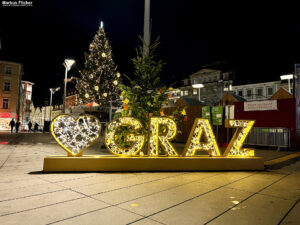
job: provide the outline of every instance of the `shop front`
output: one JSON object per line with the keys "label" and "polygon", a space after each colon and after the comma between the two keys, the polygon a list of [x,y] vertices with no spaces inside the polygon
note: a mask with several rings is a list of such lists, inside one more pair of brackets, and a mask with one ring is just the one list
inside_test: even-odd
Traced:
{"label": "shop front", "polygon": [[3,131],[10,130],[10,128],[9,124],[12,118],[16,118],[16,114],[14,113],[0,113],[0,130]]}

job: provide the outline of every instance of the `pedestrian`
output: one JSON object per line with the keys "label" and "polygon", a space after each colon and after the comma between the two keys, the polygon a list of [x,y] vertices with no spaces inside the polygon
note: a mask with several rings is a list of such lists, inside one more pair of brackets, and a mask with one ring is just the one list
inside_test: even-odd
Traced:
{"label": "pedestrian", "polygon": [[37,123],[35,123],[34,128],[34,132],[37,132],[38,130],[38,128],[39,124]]}
{"label": "pedestrian", "polygon": [[9,125],[11,128],[11,133],[13,133],[13,129],[15,125],[15,123],[14,119],[12,119],[9,124]]}
{"label": "pedestrian", "polygon": [[15,125],[16,127],[16,133],[18,133],[19,128],[20,124],[19,119],[17,119],[17,121]]}
{"label": "pedestrian", "polygon": [[31,132],[32,125],[31,121],[29,121],[28,126],[28,132]]}

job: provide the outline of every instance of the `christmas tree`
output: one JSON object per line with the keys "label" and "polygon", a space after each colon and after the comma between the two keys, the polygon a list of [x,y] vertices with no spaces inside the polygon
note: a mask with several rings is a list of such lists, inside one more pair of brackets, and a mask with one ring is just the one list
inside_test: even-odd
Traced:
{"label": "christmas tree", "polygon": [[[134,79],[127,78],[130,80],[130,85],[121,85],[122,90],[121,97],[123,103],[122,116],[131,116],[138,119],[144,127],[138,132],[148,136],[148,131],[149,121],[152,116],[165,116],[163,108],[164,104],[168,104],[168,100],[171,96],[168,92],[172,90],[172,87],[163,86],[160,82],[160,74],[164,64],[161,60],[157,60],[154,53],[159,44],[158,38],[149,48],[148,54],[143,50],[143,46],[141,46],[136,50],[137,56],[132,60],[135,66]],[[135,132],[132,130],[123,128],[117,133],[116,137],[122,147],[126,147],[130,145],[130,143],[126,142],[126,134]],[[185,113],[182,108],[177,108],[169,117],[175,120],[177,123],[182,122],[186,114]],[[163,127],[161,132],[165,132]]]}
{"label": "christmas tree", "polygon": [[163,65],[162,60],[155,60],[154,52],[159,44],[158,39],[149,47],[149,53],[147,54],[143,51],[143,46],[139,46],[139,47],[136,51],[138,56],[132,60],[135,67],[135,73],[134,71],[135,79],[133,80],[130,79],[130,85],[126,86],[125,84],[121,86],[123,91],[121,95],[122,96],[124,105],[122,113],[123,116],[130,115],[141,120],[141,122],[146,121],[143,125],[144,127],[147,126],[149,115],[154,116],[161,116],[162,111],[161,110],[163,104],[168,102],[167,87],[161,86],[160,81],[160,75]]}
{"label": "christmas tree", "polygon": [[79,100],[81,104],[85,104],[95,102],[101,105],[106,105],[110,102],[119,99],[120,94],[120,90],[119,86],[121,77],[120,73],[117,71],[117,67],[114,62],[112,58],[112,51],[107,38],[103,27],[103,23],[101,21],[101,25],[89,47],[89,53],[85,55],[85,65],[84,69],[80,71],[81,77],[78,81],[76,87],[79,94]]}

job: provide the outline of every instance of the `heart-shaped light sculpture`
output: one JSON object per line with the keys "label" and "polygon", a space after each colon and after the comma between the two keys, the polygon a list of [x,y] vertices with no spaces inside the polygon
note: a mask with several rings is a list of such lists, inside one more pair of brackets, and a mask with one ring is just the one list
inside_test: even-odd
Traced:
{"label": "heart-shaped light sculpture", "polygon": [[85,114],[77,118],[77,119],[67,114],[61,114],[53,119],[50,127],[51,133],[56,141],[58,142],[63,149],[67,151],[69,156],[82,156],[83,151],[93,144],[99,136],[101,129],[101,124],[98,119],[94,116]]}

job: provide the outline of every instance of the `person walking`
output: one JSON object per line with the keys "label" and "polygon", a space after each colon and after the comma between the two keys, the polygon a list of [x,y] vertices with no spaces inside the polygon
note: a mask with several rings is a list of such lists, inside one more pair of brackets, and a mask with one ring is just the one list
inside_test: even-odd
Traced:
{"label": "person walking", "polygon": [[18,133],[19,128],[20,124],[19,119],[18,119],[15,125],[16,127],[16,133]]}
{"label": "person walking", "polygon": [[13,129],[15,125],[15,123],[14,119],[12,119],[9,124],[9,125],[11,128],[11,133],[13,133]]}
{"label": "person walking", "polygon": [[31,121],[29,121],[28,126],[28,132],[31,132],[32,125]]}
{"label": "person walking", "polygon": [[34,133],[38,131],[38,128],[39,124],[37,123],[35,123],[34,128]]}

